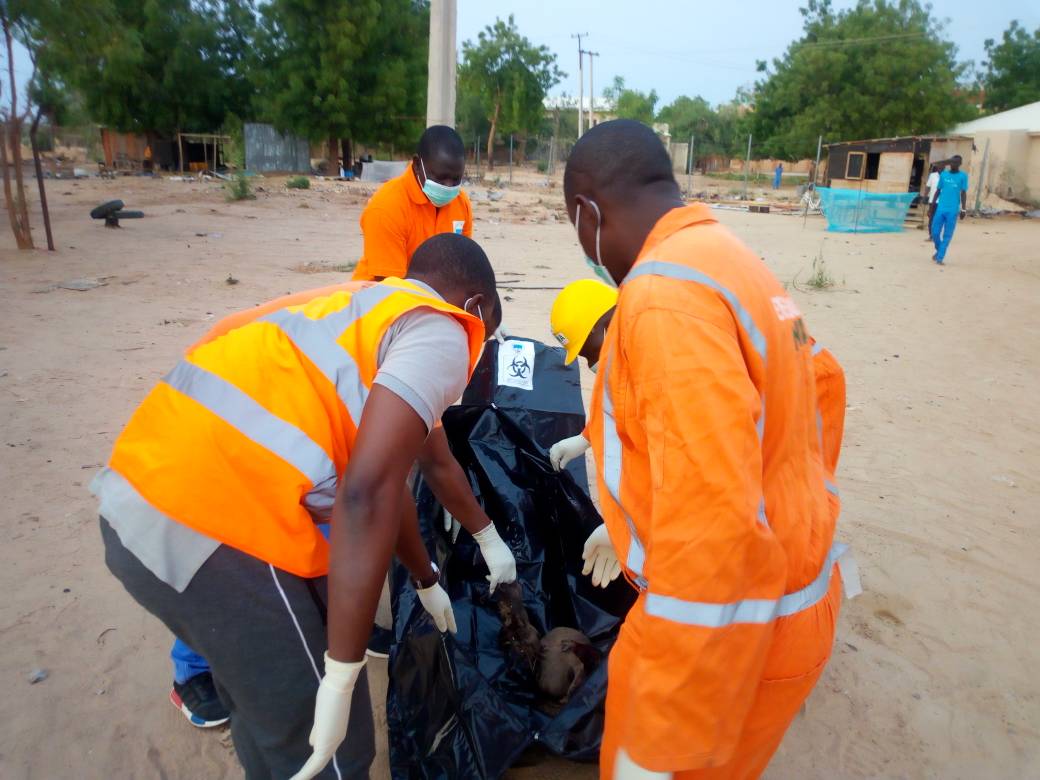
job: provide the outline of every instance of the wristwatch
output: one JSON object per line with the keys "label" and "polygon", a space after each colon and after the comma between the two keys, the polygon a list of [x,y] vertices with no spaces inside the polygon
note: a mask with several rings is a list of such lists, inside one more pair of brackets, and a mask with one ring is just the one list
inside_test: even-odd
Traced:
{"label": "wristwatch", "polygon": [[432,570],[432,575],[422,579],[412,578],[412,584],[416,590],[424,590],[434,586],[439,582],[439,569],[435,563],[431,561],[430,565]]}

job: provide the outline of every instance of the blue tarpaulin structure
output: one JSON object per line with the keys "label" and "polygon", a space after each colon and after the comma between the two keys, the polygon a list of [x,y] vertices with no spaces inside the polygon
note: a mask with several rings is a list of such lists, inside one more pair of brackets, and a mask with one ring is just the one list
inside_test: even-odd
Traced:
{"label": "blue tarpaulin structure", "polygon": [[888,194],[866,192],[854,189],[817,187],[821,200],[821,208],[828,222],[828,230],[835,232],[897,232],[902,230],[909,207],[918,195],[913,192]]}

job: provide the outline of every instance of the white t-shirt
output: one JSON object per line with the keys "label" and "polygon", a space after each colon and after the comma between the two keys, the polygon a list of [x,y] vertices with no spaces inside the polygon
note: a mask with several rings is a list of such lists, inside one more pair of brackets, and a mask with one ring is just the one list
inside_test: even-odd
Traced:
{"label": "white t-shirt", "polygon": [[933,171],[929,174],[926,185],[929,191],[929,204],[935,204],[940,177],[938,172]]}

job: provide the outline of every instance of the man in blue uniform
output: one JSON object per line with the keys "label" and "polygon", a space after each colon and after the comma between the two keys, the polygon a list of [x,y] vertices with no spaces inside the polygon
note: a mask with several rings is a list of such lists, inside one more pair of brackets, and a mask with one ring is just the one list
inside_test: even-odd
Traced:
{"label": "man in blue uniform", "polygon": [[931,236],[936,249],[933,260],[942,266],[958,220],[965,218],[966,196],[968,185],[968,175],[959,169],[963,160],[958,154],[950,160],[949,169],[941,172],[937,189],[935,212],[932,223]]}

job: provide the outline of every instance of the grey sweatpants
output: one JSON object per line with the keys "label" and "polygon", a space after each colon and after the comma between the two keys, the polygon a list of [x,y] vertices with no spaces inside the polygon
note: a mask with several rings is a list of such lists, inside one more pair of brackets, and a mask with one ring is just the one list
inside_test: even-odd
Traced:
{"label": "grey sweatpants", "polygon": [[[231,714],[231,732],[236,752],[249,780],[283,780],[294,774],[312,753],[308,741],[313,719],[314,698],[322,675],[326,647],[325,606],[327,599],[326,577],[305,580],[222,544],[203,565],[182,594],[160,580],[125,548],[105,518],[100,521],[107,566],[138,603],[161,620],[169,629],[209,661],[219,695]],[[355,688],[346,740],[319,778],[367,779],[375,755],[374,730],[367,677],[363,671]]]}

